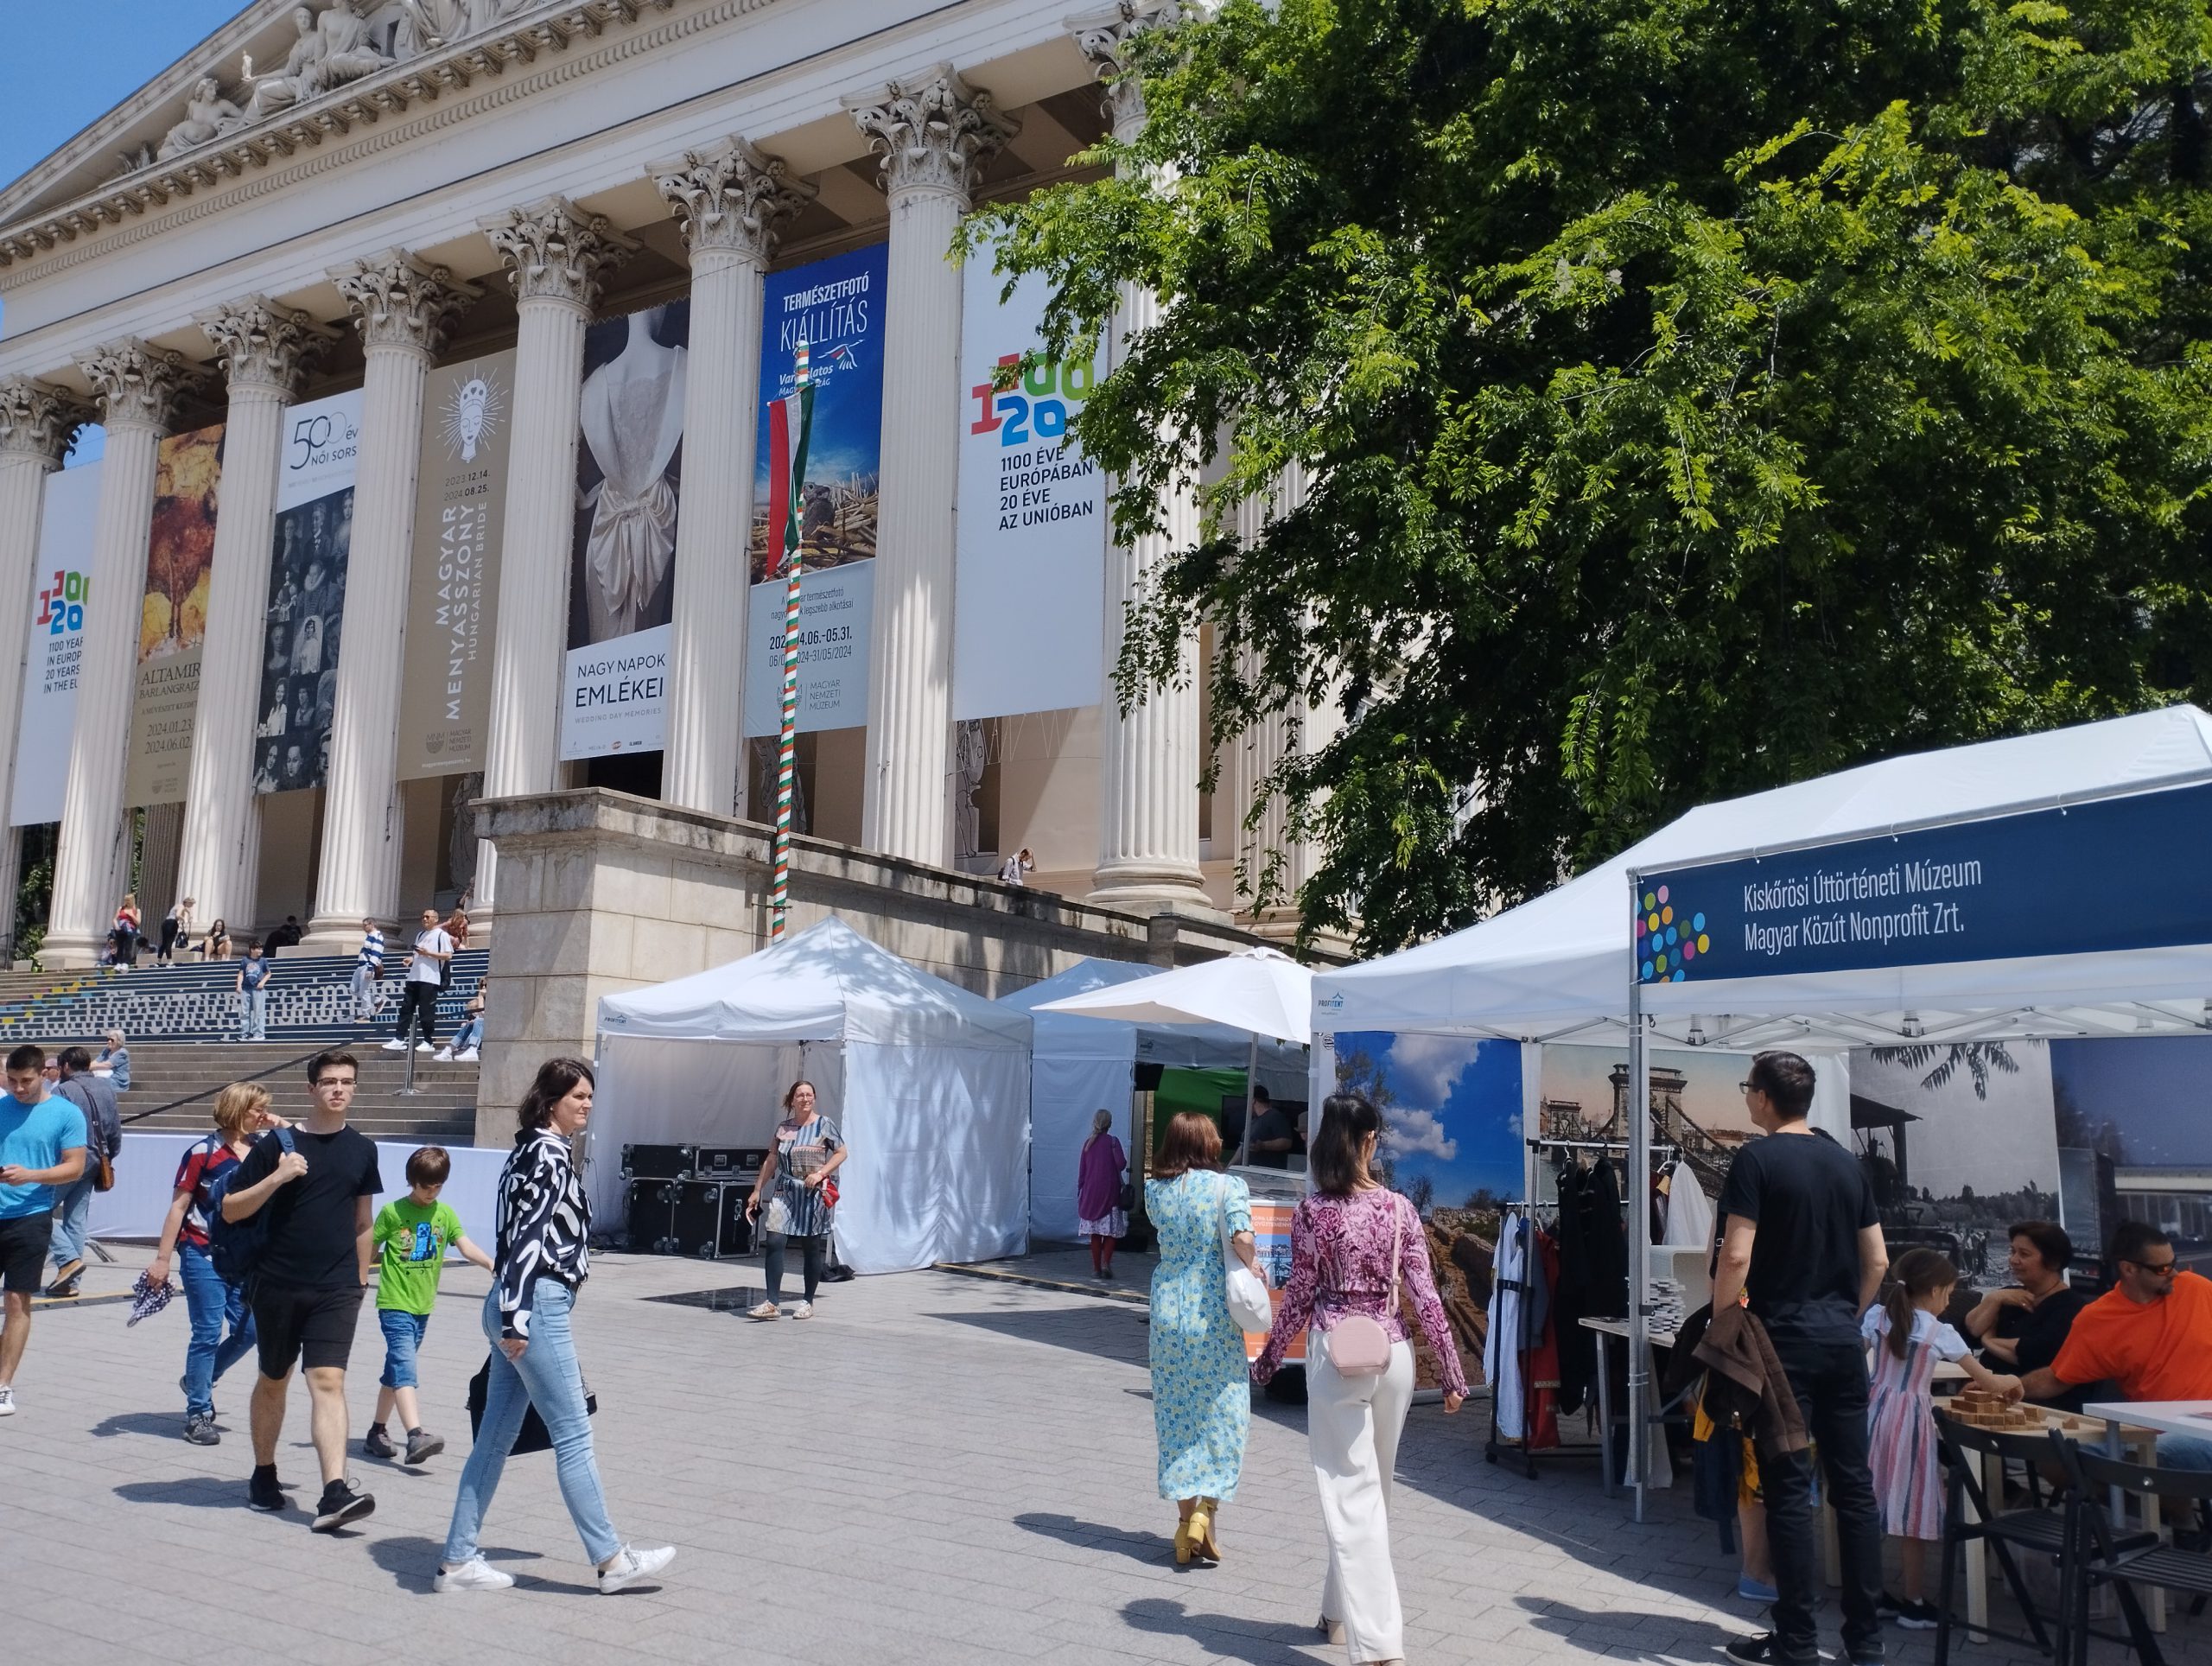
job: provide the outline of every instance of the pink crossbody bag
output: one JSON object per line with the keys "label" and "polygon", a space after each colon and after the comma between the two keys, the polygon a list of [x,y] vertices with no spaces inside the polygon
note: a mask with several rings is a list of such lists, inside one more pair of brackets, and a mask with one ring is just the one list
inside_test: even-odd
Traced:
{"label": "pink crossbody bag", "polygon": [[[1354,1313],[1344,1316],[1326,1332],[1329,1361],[1339,1374],[1346,1376],[1378,1376],[1389,1366],[1393,1341],[1382,1322],[1365,1314]],[[1394,1222],[1389,1313],[1396,1313],[1400,1300],[1399,1264],[1402,1237],[1402,1218],[1394,1201],[1392,1209]]]}

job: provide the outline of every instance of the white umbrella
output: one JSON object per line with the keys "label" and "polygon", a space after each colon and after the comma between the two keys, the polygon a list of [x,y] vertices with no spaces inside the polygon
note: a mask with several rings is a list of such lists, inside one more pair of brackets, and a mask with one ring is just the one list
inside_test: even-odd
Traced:
{"label": "white umbrella", "polygon": [[[1248,1063],[1248,1083],[1256,1079],[1257,1036],[1307,1044],[1311,1040],[1312,974],[1307,969],[1275,950],[1255,947],[1154,976],[1043,1003],[1035,1011],[1066,1013],[1102,1019],[1157,1024],[1218,1024],[1243,1030],[1254,1038]],[[1249,1117],[1240,1160],[1248,1153],[1250,1131]]]}

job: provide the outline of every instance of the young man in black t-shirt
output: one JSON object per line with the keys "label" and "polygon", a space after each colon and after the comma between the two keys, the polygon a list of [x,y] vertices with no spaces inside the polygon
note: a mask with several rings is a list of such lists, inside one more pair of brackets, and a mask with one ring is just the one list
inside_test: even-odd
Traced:
{"label": "young man in black t-shirt", "polygon": [[224,1215],[233,1222],[270,1211],[266,1242],[249,1286],[261,1370],[251,1401],[251,1434],[255,1459],[248,1500],[254,1509],[274,1511],[285,1507],[274,1465],[294,1365],[304,1365],[311,1398],[312,1435],[325,1485],[312,1526],[325,1533],[372,1512],[374,1499],[349,1487],[344,1472],[349,1424],[344,1395],[346,1367],[371,1267],[374,1196],[382,1189],[376,1147],[345,1121],[358,1080],[358,1063],[349,1052],[323,1052],[308,1064],[315,1109],[291,1133],[294,1151],[287,1153],[275,1135],[265,1136],[244,1160],[223,1200]]}
{"label": "young man in black t-shirt", "polygon": [[[1852,1666],[1872,1666],[1885,1657],[1877,1606],[1881,1594],[1881,1529],[1868,1462],[1868,1373],[1859,1321],[1879,1290],[1888,1261],[1871,1186],[1863,1168],[1842,1147],[1807,1123],[1815,1082],[1812,1066],[1796,1054],[1770,1051],[1755,1057],[1744,1085],[1750,1116],[1766,1135],[1738,1151],[1720,1197],[1725,1233],[1713,1297],[1716,1313],[1742,1296],[1769,1334],[1819,1453],[1836,1520],[1842,1576],[1843,1640]],[[1778,1597],[1772,1609],[1776,1631],[1730,1644],[1725,1652],[1741,1666],[1810,1666],[1820,1658],[1814,1615],[1819,1580],[1814,1547],[1811,1457],[1808,1452],[1770,1454],[1760,1452],[1760,1467]]]}

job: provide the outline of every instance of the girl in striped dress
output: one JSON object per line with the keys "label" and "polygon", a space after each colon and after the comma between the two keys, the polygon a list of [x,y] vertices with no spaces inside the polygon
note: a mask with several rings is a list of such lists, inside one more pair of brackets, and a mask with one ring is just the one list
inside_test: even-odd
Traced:
{"label": "girl in striped dress", "polygon": [[1992,1373],[1976,1361],[1957,1329],[1940,1319],[1959,1279],[1955,1267],[1942,1253],[1922,1247],[1899,1256],[1881,1303],[1868,1311],[1861,1326],[1864,1337],[1874,1348],[1868,1417],[1870,1465],[1885,1532],[1899,1538],[1904,1598],[1885,1597],[1880,1608],[1906,1629],[1934,1630],[1939,1615],[1925,1597],[1924,1546],[1942,1537],[1942,1480],[1929,1397],[1933,1372],[1938,1360],[1958,1362],[1974,1383],[2014,1401],[2022,1390],[2018,1377]]}

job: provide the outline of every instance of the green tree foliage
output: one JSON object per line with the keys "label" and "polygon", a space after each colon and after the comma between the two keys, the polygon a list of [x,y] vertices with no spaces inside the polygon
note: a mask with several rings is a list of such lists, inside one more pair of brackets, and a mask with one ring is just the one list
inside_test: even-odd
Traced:
{"label": "green tree foliage", "polygon": [[[1171,556],[1140,601],[1117,677],[1125,705],[1173,671],[1172,640],[1198,614],[1216,621],[1215,740],[1298,692],[1352,714],[1342,735],[1279,773],[1326,859],[1297,900],[1309,929],[1359,922],[1363,948],[1384,951],[1541,890],[1692,805],[1897,753],[2147,708],[2212,688],[2204,493],[2209,459],[2207,103],[2212,100],[2212,24],[2202,0],[1230,0],[1211,20],[1142,36],[1134,55],[1152,119],[1136,143],[1093,153],[1117,174],[1058,186],[970,227],[1004,235],[1001,269],[1048,276],[1054,347],[1100,338],[1124,283],[1165,296],[1163,321],[1128,341],[1074,427],[1118,483],[1113,512],[1124,536],[1153,524],[1154,493],[1205,467],[1205,532]],[[1306,477],[1249,550],[1228,536],[1239,498],[1270,495],[1293,464]]]}

